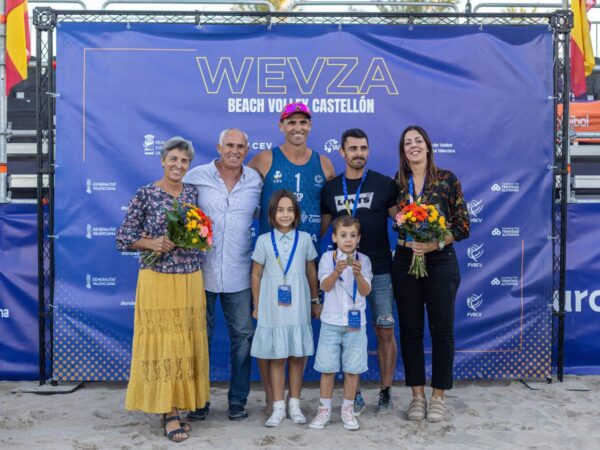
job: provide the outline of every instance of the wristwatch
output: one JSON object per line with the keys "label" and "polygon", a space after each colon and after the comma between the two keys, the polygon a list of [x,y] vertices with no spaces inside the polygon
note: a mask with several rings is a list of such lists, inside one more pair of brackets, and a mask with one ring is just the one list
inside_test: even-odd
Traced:
{"label": "wristwatch", "polygon": [[321,305],[322,303],[322,301],[320,297],[319,297],[312,299],[311,302],[312,305]]}
{"label": "wristwatch", "polygon": [[446,244],[445,245],[445,241],[441,240],[443,241],[438,241],[438,247],[439,251],[442,251],[444,248]]}

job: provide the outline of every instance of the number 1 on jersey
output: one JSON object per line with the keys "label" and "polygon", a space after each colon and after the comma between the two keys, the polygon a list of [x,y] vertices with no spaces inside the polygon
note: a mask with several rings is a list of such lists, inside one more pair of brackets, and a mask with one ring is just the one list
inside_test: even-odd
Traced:
{"label": "number 1 on jersey", "polygon": [[296,173],[295,177],[296,179],[296,192],[300,192],[300,173]]}

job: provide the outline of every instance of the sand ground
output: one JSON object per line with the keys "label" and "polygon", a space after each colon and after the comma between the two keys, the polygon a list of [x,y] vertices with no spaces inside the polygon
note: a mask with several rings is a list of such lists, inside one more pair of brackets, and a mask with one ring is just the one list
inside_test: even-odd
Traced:
{"label": "sand ground", "polygon": [[[227,384],[214,384],[211,390],[211,412],[206,421],[194,423],[190,439],[180,444],[171,443],[161,433],[158,416],[124,410],[125,383],[88,383],[71,394],[41,395],[22,392],[37,387],[37,382],[0,382],[0,449],[122,449],[216,448],[234,450],[265,447],[270,449],[297,447],[328,449],[394,448],[399,449],[557,449],[600,450],[600,377],[565,377],[565,383],[531,383],[537,390],[531,390],[518,381],[488,381],[458,382],[448,395],[449,417],[438,424],[407,422],[404,411],[409,401],[409,389],[397,383],[393,389],[394,412],[375,414],[378,387],[369,383],[362,388],[369,407],[359,418],[361,430],[352,432],[344,430],[340,420],[341,388],[335,386],[333,422],[324,431],[312,430],[285,420],[277,429],[264,428],[263,397],[259,384],[253,385],[248,403],[249,419],[232,423],[227,417]],[[310,382],[303,391],[302,407],[309,420],[314,416],[318,405],[318,385]]]}

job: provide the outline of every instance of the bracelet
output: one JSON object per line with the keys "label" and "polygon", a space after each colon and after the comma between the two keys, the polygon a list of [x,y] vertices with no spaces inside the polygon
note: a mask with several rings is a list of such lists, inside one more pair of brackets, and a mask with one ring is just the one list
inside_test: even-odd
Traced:
{"label": "bracelet", "polygon": [[321,305],[322,303],[321,299],[318,296],[317,298],[311,299],[311,304],[314,305]]}

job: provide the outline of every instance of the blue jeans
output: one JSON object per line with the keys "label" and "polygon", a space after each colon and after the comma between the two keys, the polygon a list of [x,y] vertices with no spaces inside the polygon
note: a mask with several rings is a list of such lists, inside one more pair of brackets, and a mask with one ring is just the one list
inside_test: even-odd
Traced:
{"label": "blue jeans", "polygon": [[378,275],[374,275],[371,284],[371,293],[366,297],[370,308],[373,325],[382,328],[393,328],[395,325],[395,320],[393,315],[394,295],[392,284],[392,278],[391,274],[382,274]]}
{"label": "blue jeans", "polygon": [[207,333],[210,347],[214,328],[216,297],[219,295],[227,326],[231,344],[230,355],[231,375],[228,396],[228,404],[246,405],[250,387],[251,358],[250,352],[254,330],[251,314],[252,301],[250,288],[242,291],[231,293],[214,293],[206,290],[206,309]]}

